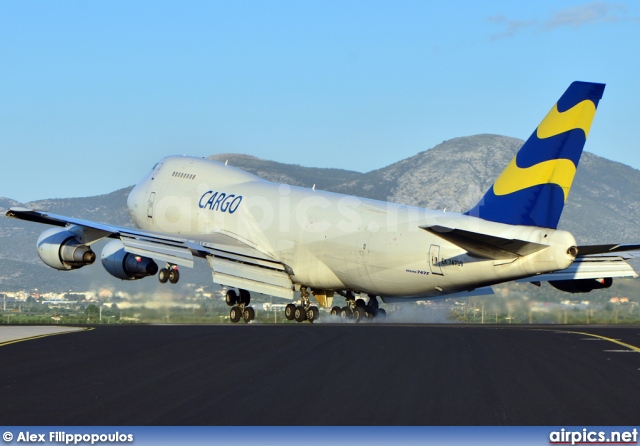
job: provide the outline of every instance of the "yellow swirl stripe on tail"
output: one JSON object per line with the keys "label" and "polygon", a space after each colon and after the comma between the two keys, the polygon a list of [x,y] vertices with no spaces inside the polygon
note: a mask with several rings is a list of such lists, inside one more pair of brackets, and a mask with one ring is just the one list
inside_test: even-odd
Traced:
{"label": "yellow swirl stripe on tail", "polygon": [[494,195],[501,196],[506,195],[531,187],[543,184],[555,184],[562,188],[564,195],[564,200],[566,201],[572,182],[576,172],[576,167],[571,160],[565,159],[559,159],[546,161],[527,168],[518,168],[515,157],[496,181],[493,187]]}
{"label": "yellow swirl stripe on tail", "polygon": [[588,136],[591,125],[596,112],[596,105],[590,100],[584,100],[571,108],[563,112],[559,112],[557,103],[546,116],[537,129],[537,137],[541,139],[549,138],[574,129],[582,129],[585,134],[585,138]]}

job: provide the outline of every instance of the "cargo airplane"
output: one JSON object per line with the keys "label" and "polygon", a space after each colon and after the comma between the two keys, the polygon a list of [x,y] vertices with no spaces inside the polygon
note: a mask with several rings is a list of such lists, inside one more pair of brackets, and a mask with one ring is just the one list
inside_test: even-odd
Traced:
{"label": "cargo airplane", "polygon": [[[334,314],[358,320],[385,315],[378,302],[401,302],[492,293],[491,285],[512,281],[546,282],[566,292],[585,292],[610,286],[614,277],[637,277],[624,252],[640,248],[636,245],[579,246],[571,233],[557,228],[604,85],[595,83],[573,82],[478,203],[464,214],[437,211],[316,190],[273,183],[222,162],[183,156],[171,156],[161,159],[128,196],[127,206],[136,229],[104,224],[23,208],[10,208],[6,216],[56,226],[43,232],[37,241],[37,251],[44,264],[59,270],[74,270],[91,264],[97,259],[91,245],[104,238],[111,239],[101,251],[101,263],[111,275],[123,280],[136,280],[157,274],[161,283],[179,281],[178,266],[193,267],[194,257],[206,259],[212,270],[213,282],[229,287],[226,297],[232,322],[251,321],[256,315],[250,304],[250,291],[293,300],[299,291],[299,302],[288,304],[285,311],[288,320],[316,321],[320,311],[311,298]],[[346,298],[344,306],[332,306],[336,294]]]}

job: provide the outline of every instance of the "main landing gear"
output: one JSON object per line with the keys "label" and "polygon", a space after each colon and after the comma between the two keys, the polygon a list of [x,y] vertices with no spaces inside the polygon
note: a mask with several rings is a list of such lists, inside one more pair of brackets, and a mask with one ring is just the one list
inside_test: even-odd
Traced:
{"label": "main landing gear", "polygon": [[346,319],[352,319],[358,322],[369,319],[378,318],[382,319],[386,316],[386,312],[384,309],[380,308],[376,296],[369,296],[369,301],[367,304],[362,298],[356,299],[352,292],[348,292],[343,295],[347,299],[346,306],[341,308],[335,305],[331,310],[331,314],[339,316]]}
{"label": "main landing gear", "polygon": [[243,319],[247,323],[255,319],[255,312],[254,308],[249,306],[250,300],[250,294],[247,290],[239,289],[239,295],[233,290],[228,290],[225,297],[226,304],[232,307],[230,311],[230,319],[232,323],[236,323]]}
{"label": "main landing gear", "polygon": [[178,270],[178,266],[174,264],[167,263],[166,267],[159,270],[158,275],[159,282],[164,284],[168,281],[173,284],[176,284],[179,280],[180,275]]}
{"label": "main landing gear", "polygon": [[300,291],[301,295],[301,304],[297,306],[293,303],[289,304],[285,307],[285,316],[287,320],[296,320],[298,323],[307,320],[312,323],[319,318],[319,310],[317,307],[310,304],[310,294],[306,287],[301,287]]}

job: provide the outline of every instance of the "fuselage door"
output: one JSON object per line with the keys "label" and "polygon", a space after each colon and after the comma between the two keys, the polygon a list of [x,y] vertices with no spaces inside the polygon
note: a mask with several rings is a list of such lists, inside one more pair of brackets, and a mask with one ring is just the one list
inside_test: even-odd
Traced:
{"label": "fuselage door", "polygon": [[164,163],[158,163],[152,168],[151,180],[154,180],[158,174],[163,164]]}
{"label": "fuselage door", "polygon": [[149,196],[148,205],[148,213],[147,211],[148,218],[153,218],[153,210],[156,192],[151,192]]}
{"label": "fuselage door", "polygon": [[429,261],[431,273],[437,275],[443,275],[442,268],[441,270],[440,248],[438,245],[430,245],[429,255],[430,261]]}

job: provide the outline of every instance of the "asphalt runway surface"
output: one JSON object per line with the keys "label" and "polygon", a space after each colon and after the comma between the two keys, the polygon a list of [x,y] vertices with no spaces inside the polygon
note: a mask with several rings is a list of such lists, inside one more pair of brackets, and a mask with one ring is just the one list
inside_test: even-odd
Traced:
{"label": "asphalt runway surface", "polygon": [[361,324],[330,324],[240,325],[206,326],[98,326],[93,329],[0,345],[0,421],[5,425],[578,425],[636,425],[640,416],[640,327],[546,327]]}

